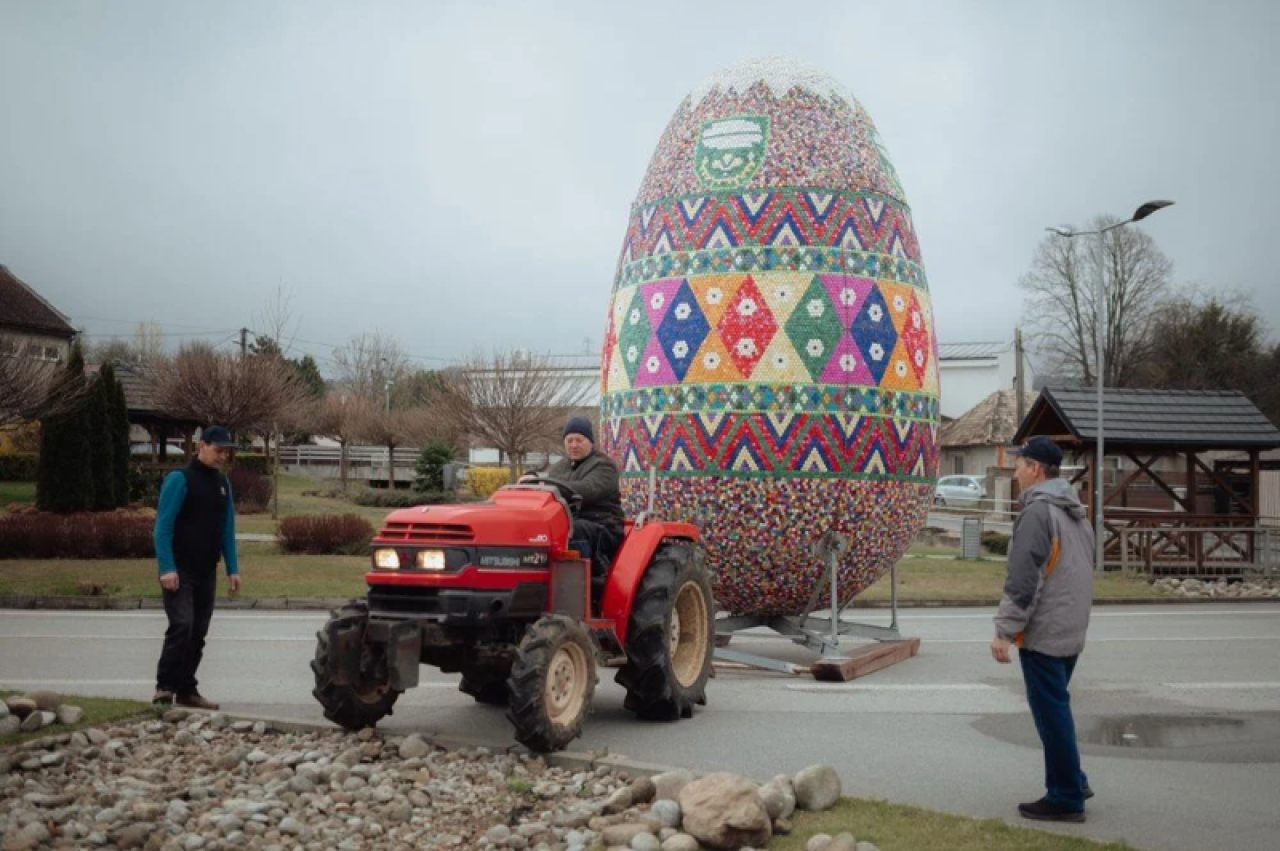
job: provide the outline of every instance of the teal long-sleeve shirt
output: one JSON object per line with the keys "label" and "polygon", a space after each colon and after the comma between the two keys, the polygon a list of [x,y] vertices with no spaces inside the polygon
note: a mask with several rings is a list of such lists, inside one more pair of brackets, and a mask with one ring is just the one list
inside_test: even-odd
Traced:
{"label": "teal long-sleeve shirt", "polygon": [[[187,482],[185,474],[180,470],[168,474],[163,483],[159,499],[154,535],[155,546],[160,575],[177,570],[173,547],[175,524],[187,494]],[[238,574],[238,560],[235,544],[235,521],[233,496],[229,480],[227,486],[227,509],[223,533],[223,558],[228,576]]]}

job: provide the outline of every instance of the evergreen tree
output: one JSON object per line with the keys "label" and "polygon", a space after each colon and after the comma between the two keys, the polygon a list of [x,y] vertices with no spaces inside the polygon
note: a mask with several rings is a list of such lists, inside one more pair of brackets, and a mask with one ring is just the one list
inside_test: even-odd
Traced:
{"label": "evergreen tree", "polygon": [[446,443],[434,442],[423,447],[415,466],[416,475],[414,489],[420,492],[442,491],[444,487],[444,469],[446,465],[454,460],[454,449]]}
{"label": "evergreen tree", "polygon": [[109,409],[111,405],[108,386],[101,375],[93,380],[88,396],[83,418],[90,451],[90,472],[93,488],[92,510],[105,511],[114,509],[115,499],[114,474],[114,460],[109,429],[110,422]]}
{"label": "evergreen tree", "polygon": [[[94,503],[94,489],[90,461],[90,443],[84,415],[86,405],[83,403],[68,413],[47,418],[42,423],[37,488],[37,505],[40,510],[61,513],[70,513],[89,510]],[[72,381],[83,382],[84,364],[83,355],[78,344],[73,349],[67,365],[68,376]]]}
{"label": "evergreen tree", "polygon": [[110,437],[113,462],[114,505],[118,507],[128,506],[130,492],[130,427],[123,385],[117,377],[111,364],[107,364],[102,371],[102,380],[107,382],[110,400],[108,433]]}

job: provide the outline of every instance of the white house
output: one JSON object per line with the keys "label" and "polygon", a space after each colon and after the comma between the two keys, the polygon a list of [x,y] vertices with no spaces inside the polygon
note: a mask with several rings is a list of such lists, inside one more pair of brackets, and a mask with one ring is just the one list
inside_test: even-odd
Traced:
{"label": "white house", "polygon": [[[957,419],[997,391],[1014,389],[1017,367],[1016,345],[1013,341],[1005,342],[946,343],[939,345],[939,367],[941,388],[940,413],[944,419]],[[1023,352],[1024,388],[1028,392],[1033,388],[1034,376],[1029,361]]]}

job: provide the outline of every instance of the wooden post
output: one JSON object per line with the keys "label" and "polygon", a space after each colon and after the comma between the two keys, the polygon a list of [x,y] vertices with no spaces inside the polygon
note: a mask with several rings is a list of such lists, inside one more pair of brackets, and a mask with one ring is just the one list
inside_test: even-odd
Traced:
{"label": "wooden post", "polygon": [[1251,564],[1256,563],[1257,537],[1260,528],[1261,502],[1261,474],[1260,453],[1256,449],[1250,451],[1250,503],[1253,509],[1252,524],[1253,531],[1248,535],[1248,559]]}
{"label": "wooden post", "polygon": [[[1196,454],[1193,450],[1187,450],[1186,499],[1185,506],[1189,514],[1194,515],[1198,514]],[[1201,571],[1203,567],[1201,555],[1200,537],[1198,533],[1187,533],[1188,554],[1197,571]],[[1193,526],[1197,521],[1193,519],[1189,521]]]}

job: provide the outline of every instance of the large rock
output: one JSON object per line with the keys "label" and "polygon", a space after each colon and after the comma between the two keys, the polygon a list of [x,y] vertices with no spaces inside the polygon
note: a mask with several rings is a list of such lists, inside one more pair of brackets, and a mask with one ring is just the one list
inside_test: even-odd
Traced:
{"label": "large rock", "polygon": [[793,780],[797,808],[810,811],[819,811],[828,809],[838,801],[842,793],[841,781],[835,769],[826,765],[814,765],[802,770],[796,774]]}
{"label": "large rock", "polygon": [[56,711],[56,718],[59,724],[72,725],[79,723],[83,718],[83,710],[79,707],[66,704],[62,704]]}
{"label": "large rock", "polygon": [[23,696],[27,699],[33,701],[38,709],[46,711],[56,712],[63,702],[62,697],[55,692],[44,690],[30,691]]}
{"label": "large rock", "polygon": [[22,722],[23,721],[13,714],[0,719],[0,737],[12,735],[19,732]]}
{"label": "large rock", "polygon": [[431,752],[432,748],[419,734],[411,734],[402,741],[399,746],[399,754],[402,759],[422,758]]}
{"label": "large rock", "polygon": [[0,700],[0,719],[10,716],[10,711],[6,702]]}
{"label": "large rock", "polygon": [[24,719],[38,709],[36,702],[24,697],[14,697],[4,700],[10,712],[20,720]]}
{"label": "large rock", "polygon": [[700,845],[697,839],[690,835],[685,833],[679,833],[665,839],[662,844],[662,851],[700,851]]}
{"label": "large rock", "polygon": [[729,773],[717,773],[692,781],[681,791],[678,799],[683,815],[683,830],[711,849],[738,849],[744,846],[764,846],[772,836],[771,821],[760,798],[757,785],[746,779]]}
{"label": "large rock", "polygon": [[655,786],[655,799],[678,801],[678,796],[683,789],[696,778],[692,772],[684,769],[678,769],[656,775],[652,779]]}
{"label": "large rock", "polygon": [[647,804],[655,800],[656,789],[656,785],[650,777],[639,777],[632,781],[628,787],[634,805]]}
{"label": "large rock", "polygon": [[20,728],[22,732],[33,732],[39,730],[44,724],[43,713],[37,710],[29,714],[22,720]]}

